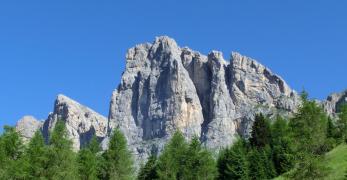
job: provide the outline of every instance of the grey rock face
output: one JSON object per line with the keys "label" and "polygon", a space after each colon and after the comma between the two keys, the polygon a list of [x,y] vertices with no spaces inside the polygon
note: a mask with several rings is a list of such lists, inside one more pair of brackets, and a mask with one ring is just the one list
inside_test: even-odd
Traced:
{"label": "grey rock face", "polygon": [[73,148],[76,152],[82,147],[95,135],[101,140],[106,136],[107,132],[107,119],[89,108],[84,106],[69,98],[63,95],[58,95],[54,107],[54,111],[48,117],[43,126],[43,133],[47,140],[50,132],[54,127],[57,121],[60,120],[66,121],[65,122],[68,134],[68,137],[72,140],[73,144]]}
{"label": "grey rock face", "polygon": [[130,146],[137,156],[147,156],[148,151],[161,149],[165,141],[177,130],[181,130],[188,139],[195,135],[200,136],[201,132],[201,125],[203,121],[202,109],[194,85],[182,63],[180,55],[181,51],[174,40],[164,37],[160,37],[152,44],[142,44],[128,50],[126,65],[126,69],[122,77],[121,83],[116,91],[114,91],[111,102],[109,118],[109,130],[116,128],[120,128],[124,133],[128,140]]}
{"label": "grey rock face", "polygon": [[270,115],[277,115],[275,114],[287,115],[295,111],[300,102],[299,97],[295,91],[291,90],[282,78],[272,72],[267,68],[256,61],[250,58],[241,55],[237,53],[232,53],[231,63],[229,67],[230,71],[230,82],[231,96],[236,105],[236,118],[239,119],[239,133],[244,136],[248,136],[250,131],[254,114],[259,113]]}
{"label": "grey rock face", "polygon": [[[115,128],[119,128],[127,138],[129,146],[137,159],[138,164],[152,152],[159,153],[176,130],[180,130],[188,140],[197,135],[207,147],[213,149],[218,149],[232,144],[237,136],[249,137],[255,113],[261,113],[271,116],[279,114],[287,116],[296,111],[296,108],[300,102],[297,93],[290,88],[281,77],[273,73],[269,69],[252,59],[233,52],[230,59],[226,62],[221,52],[213,51],[206,56],[187,48],[180,48],[173,39],[165,36],[156,38],[153,43],[141,44],[129,49],[126,55],[126,68],[122,76],[121,83],[112,95],[108,120],[92,110],[63,95],[59,95],[54,106],[54,110],[43,124],[31,118],[23,118],[17,125],[17,130],[29,140],[37,129],[41,129],[46,139],[58,120],[60,119],[65,121],[69,136],[73,142],[73,147],[76,152],[88,142],[94,134],[100,139],[102,147],[106,149],[109,140],[108,136]],[[346,100],[347,92],[333,95],[324,103],[328,112],[336,112],[336,105]]]}
{"label": "grey rock face", "polygon": [[33,137],[36,132],[42,128],[43,122],[36,119],[32,116],[25,116],[17,122],[16,127],[16,131],[20,134],[22,138],[24,143],[26,143]]}
{"label": "grey rock face", "polygon": [[53,113],[50,113],[46,121],[37,121],[34,117],[30,116],[26,116],[17,122],[16,126],[16,130],[20,133],[23,138],[23,142],[28,142],[34,135],[37,130],[41,130],[47,143],[48,141],[50,132],[52,131],[57,121],[60,120],[64,120],[66,125],[68,136],[73,142],[73,150],[78,151],[82,147],[87,144],[94,135],[98,137],[100,141],[106,137],[107,133],[107,119],[89,108],[84,106],[69,98],[63,95],[58,95],[58,96],[55,102],[54,109]]}
{"label": "grey rock face", "polygon": [[206,146],[210,148],[220,148],[231,144],[237,135],[247,136],[255,113],[261,112],[269,115],[282,114],[289,114],[293,112],[299,102],[297,93],[291,89],[281,78],[254,60],[233,52],[230,62],[224,60],[222,53],[213,50],[207,57],[188,48],[180,48],[173,39],[164,36],[158,38],[151,44],[141,44],[128,50],[126,57],[126,68],[119,86],[113,93],[111,101],[108,128],[110,133],[114,128],[120,128],[128,139],[129,145],[139,159],[146,157],[150,151],[160,151],[165,143],[176,130],[180,130],[188,139],[195,135],[199,136]]}
{"label": "grey rock face", "polygon": [[337,115],[338,111],[338,107],[343,104],[347,103],[347,90],[344,91],[340,93],[334,93],[328,96],[328,98],[324,101],[322,103],[324,108],[327,113],[333,117],[335,117]]}
{"label": "grey rock face", "polygon": [[210,148],[217,148],[231,144],[236,135],[236,121],[234,121],[235,111],[236,107],[230,95],[229,88],[229,72],[227,68],[228,64],[223,58],[222,53],[215,51],[211,52],[207,57],[200,54],[189,49],[185,48],[182,52],[182,60],[194,83],[203,109],[204,121],[201,126],[202,128],[201,140]]}

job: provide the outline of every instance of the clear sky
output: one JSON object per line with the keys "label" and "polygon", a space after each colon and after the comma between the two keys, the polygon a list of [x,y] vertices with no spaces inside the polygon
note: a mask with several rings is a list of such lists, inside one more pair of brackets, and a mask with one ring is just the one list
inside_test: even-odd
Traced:
{"label": "clear sky", "polygon": [[167,35],[175,39],[180,46],[187,46],[206,54],[212,50],[220,50],[228,60],[232,50],[256,59],[284,78],[291,87],[299,91],[305,88],[312,97],[322,99],[332,92],[343,91],[347,86],[346,70],[347,66],[347,1],[339,0],[234,0],[145,0],[61,0],[57,1],[17,0],[1,0],[0,5],[0,126],[7,124],[12,125],[24,115],[33,115],[39,119],[45,119],[52,110],[56,95],[62,93],[107,116],[111,94],[118,84],[125,65],[125,54],[127,49],[142,42],[152,42],[156,36]]}

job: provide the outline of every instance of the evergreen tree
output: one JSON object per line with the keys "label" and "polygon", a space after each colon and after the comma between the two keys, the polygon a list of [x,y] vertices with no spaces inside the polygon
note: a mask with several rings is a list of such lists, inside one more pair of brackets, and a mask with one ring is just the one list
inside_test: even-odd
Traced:
{"label": "evergreen tree", "polygon": [[87,147],[84,148],[79,151],[77,161],[79,165],[78,167],[79,175],[79,176],[81,180],[96,180],[98,179],[100,162],[100,158],[97,153],[100,151],[99,143],[98,142],[96,136],[93,136]]}
{"label": "evergreen tree", "polygon": [[16,131],[15,128],[9,126],[5,126],[4,128],[4,132],[1,137],[0,140],[0,179],[24,179],[27,175],[25,171],[25,169],[29,166],[23,158],[24,147],[20,136]]}
{"label": "evergreen tree", "polygon": [[256,148],[255,148],[251,150],[248,157],[249,165],[249,172],[250,179],[255,180],[260,179],[258,180],[267,179],[266,168],[268,168],[264,166],[264,160],[263,162],[262,152],[261,152]]}
{"label": "evergreen tree", "polygon": [[47,148],[44,142],[44,139],[42,135],[41,131],[38,130],[30,141],[26,150],[25,154],[25,158],[26,160],[29,164],[30,165],[27,170],[28,172],[28,179],[37,179],[42,178],[46,176],[45,172],[47,168],[47,165],[48,161],[47,156],[45,156],[47,152]]}
{"label": "evergreen tree", "polygon": [[289,125],[291,129],[292,138],[295,139],[294,144],[297,152],[298,151],[310,153],[317,154],[321,154],[320,151],[321,146],[325,143],[326,135],[327,116],[321,107],[317,105],[315,101],[308,99],[307,93],[303,92],[301,97],[302,101],[302,105],[299,107],[298,111],[295,115],[290,121]]}
{"label": "evergreen tree", "polygon": [[0,180],[2,176],[2,174],[5,174],[5,166],[4,168],[6,161],[5,151],[2,144],[3,134],[0,133]]}
{"label": "evergreen tree", "polygon": [[341,140],[342,139],[338,138],[338,134],[339,134],[336,126],[331,118],[332,117],[328,117],[327,121],[326,142],[325,141],[323,149],[326,153],[327,152],[333,149],[337,144],[337,143],[341,141]]}
{"label": "evergreen tree", "polygon": [[21,139],[19,134],[16,131],[14,127],[6,126],[4,128],[4,132],[1,138],[1,148],[4,154],[3,155],[6,161],[7,160],[15,160],[20,158],[24,151],[24,146]]}
{"label": "evergreen tree", "polygon": [[218,170],[219,174],[218,179],[223,180],[235,179],[246,180],[250,179],[249,174],[249,169],[248,165],[247,152],[246,143],[243,139],[239,139],[229,148],[227,148],[221,151],[218,158],[217,165]]}
{"label": "evergreen tree", "polygon": [[249,160],[250,178],[258,180],[257,179],[261,180],[266,179],[271,179],[275,177],[276,175],[276,171],[273,163],[271,159],[271,147],[267,146],[263,148],[254,148],[250,151],[248,162]]}
{"label": "evergreen tree", "polygon": [[88,148],[92,153],[96,154],[101,151],[100,142],[99,144],[98,138],[94,135],[90,141],[87,146],[87,150]]}
{"label": "evergreen tree", "polygon": [[129,180],[134,179],[134,175],[133,177],[134,172],[133,161],[131,153],[127,148],[127,142],[125,137],[121,132],[119,129],[116,129],[110,138],[109,146],[108,150],[104,152],[104,157],[105,167],[104,165],[105,171],[105,179],[109,179],[114,180],[112,179],[123,180]]}
{"label": "evergreen tree", "polygon": [[277,174],[273,160],[273,155],[271,147],[268,145],[264,146],[266,147],[260,149],[261,155],[263,161],[264,167],[266,167],[265,171],[268,178],[269,179],[271,179],[277,176]]}
{"label": "evergreen tree", "polygon": [[251,137],[249,140],[251,145],[254,147],[264,147],[270,143],[271,137],[270,123],[268,119],[261,114],[257,114],[255,117],[255,120],[253,126],[252,125]]}
{"label": "evergreen tree", "polygon": [[55,125],[50,137],[49,143],[49,147],[46,154],[48,161],[47,169],[46,171],[48,179],[75,179],[78,177],[77,172],[77,167],[75,154],[72,150],[72,142],[68,138],[68,137],[64,121],[58,120]]}
{"label": "evergreen tree", "polygon": [[163,151],[158,160],[157,169],[159,179],[163,179],[172,180],[181,179],[183,175],[184,169],[184,164],[185,152],[187,151],[188,147],[187,143],[184,138],[181,132],[177,131],[173,136],[170,141],[166,144]]}
{"label": "evergreen tree", "polygon": [[325,174],[325,170],[320,164],[318,160],[321,158],[320,155],[325,152],[321,150],[323,146],[326,141],[326,134],[327,116],[324,112],[322,108],[317,105],[315,101],[309,100],[307,93],[303,92],[301,96],[302,103],[294,117],[290,121],[289,125],[291,129],[291,135],[294,140],[293,142],[296,160],[296,166],[295,170],[292,174],[292,178],[297,179],[305,178],[308,179],[314,179],[321,178]]}
{"label": "evergreen tree", "polygon": [[153,154],[148,158],[148,159],[145,165],[141,167],[139,174],[137,179],[140,180],[153,180],[158,179],[157,169],[156,166],[157,160],[157,156]]}
{"label": "evergreen tree", "polygon": [[337,128],[334,123],[332,119],[330,118],[332,117],[328,117],[327,122],[327,138],[336,138],[337,132]]}
{"label": "evergreen tree", "polygon": [[200,179],[211,180],[216,178],[217,171],[216,164],[216,163],[212,155],[209,151],[202,147],[198,137],[195,136],[192,140],[185,154],[184,163],[183,174],[182,179]]}
{"label": "evergreen tree", "polygon": [[272,133],[271,132],[272,136],[271,144],[273,156],[273,161],[277,174],[282,174],[292,169],[294,162],[294,154],[293,149],[291,144],[292,142],[290,138],[289,133],[288,125],[286,120],[279,116],[278,116],[273,124],[271,129]]}
{"label": "evergreen tree", "polygon": [[338,119],[336,123],[337,129],[337,138],[339,141],[340,142],[346,142],[347,138],[347,104],[343,104],[339,106],[338,111]]}

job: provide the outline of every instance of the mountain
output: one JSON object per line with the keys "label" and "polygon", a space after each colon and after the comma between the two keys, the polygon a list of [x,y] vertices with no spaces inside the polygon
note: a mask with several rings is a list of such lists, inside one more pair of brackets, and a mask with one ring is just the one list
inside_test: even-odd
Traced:
{"label": "mountain", "polygon": [[[73,142],[73,146],[76,151],[89,141],[92,135],[96,134],[102,142],[103,148],[107,147],[108,137],[115,128],[119,128],[126,136],[130,148],[138,160],[143,160],[151,153],[159,153],[165,144],[175,131],[180,130],[187,139],[198,136],[205,146],[211,149],[218,149],[232,144],[237,136],[248,137],[255,114],[260,112],[269,116],[274,116],[278,115],[289,116],[295,111],[300,102],[298,94],[288,86],[283,79],[255,60],[237,53],[232,53],[229,61],[225,60],[221,52],[215,51],[210,52],[207,56],[186,47],[182,48],[172,39],[166,36],[156,38],[154,42],[141,44],[129,49],[126,55],[126,68],[123,74],[119,86],[113,91],[110,106],[108,120],[92,110],[62,95],[58,96],[54,106],[54,110],[43,124],[33,118],[24,118],[17,124],[17,129],[28,141],[36,129],[41,129],[46,139],[57,120],[61,119],[65,121],[69,135]],[[347,92],[332,95],[322,103],[327,112],[333,115],[336,111],[337,104],[346,101]]]}
{"label": "mountain", "polygon": [[224,60],[221,52],[213,51],[206,56],[187,48],[180,48],[173,39],[164,36],[158,38],[151,44],[147,43],[138,45],[128,50],[126,57],[126,69],[122,76],[120,85],[113,93],[111,101],[109,120],[109,132],[116,127],[120,128],[129,140],[129,144],[140,157],[145,156],[152,151],[160,151],[165,143],[176,130],[181,130],[187,139],[197,135],[206,146],[213,149],[230,145],[238,135],[248,136],[254,114],[260,112],[271,115],[279,113],[286,115],[294,111],[299,102],[297,93],[291,89],[280,77],[274,74],[267,68],[250,58],[241,55],[237,53],[233,53],[229,62]]}
{"label": "mountain", "polygon": [[24,142],[25,143],[27,143],[33,137],[37,130],[41,129],[43,125],[43,122],[36,119],[35,117],[31,116],[25,116],[19,120],[16,124],[16,131],[20,132],[21,135]]}
{"label": "mountain", "polygon": [[322,103],[324,108],[327,113],[333,115],[331,116],[335,116],[336,112],[339,112],[339,106],[345,103],[347,103],[347,90],[344,91],[340,93],[334,93],[328,96],[328,98]]}
{"label": "mountain", "polygon": [[66,126],[68,135],[73,143],[73,148],[76,152],[82,147],[95,135],[101,140],[106,136],[107,130],[107,118],[106,118],[87,107],[82,105],[71,99],[63,95],[58,95],[56,100],[55,100],[53,112],[49,114],[48,118],[44,122],[36,120],[34,117],[28,116],[23,117],[17,124],[16,128],[20,133],[24,139],[24,142],[27,142],[34,134],[37,130],[41,130],[45,139],[47,143],[48,141],[50,132],[54,127],[57,121],[61,119],[61,120],[65,121]]}

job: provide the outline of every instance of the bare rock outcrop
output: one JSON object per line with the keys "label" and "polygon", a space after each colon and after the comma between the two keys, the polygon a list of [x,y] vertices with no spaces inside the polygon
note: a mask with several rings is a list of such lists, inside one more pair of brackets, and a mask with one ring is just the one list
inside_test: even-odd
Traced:
{"label": "bare rock outcrop", "polygon": [[63,95],[58,95],[58,96],[55,102],[54,109],[53,113],[50,113],[48,117],[43,126],[43,133],[47,140],[50,132],[54,127],[58,120],[62,120],[65,122],[68,136],[73,142],[73,148],[76,152],[82,147],[88,143],[91,138],[95,135],[101,140],[106,136],[107,132],[107,120],[106,118],[87,107],[82,105],[75,101]]}
{"label": "bare rock outcrop", "polygon": [[[122,76],[121,82],[112,95],[108,120],[104,117],[92,110],[63,95],[59,95],[55,101],[54,110],[43,124],[31,118],[24,118],[18,123],[17,128],[25,138],[30,139],[37,129],[41,129],[47,141],[51,130],[59,119],[65,121],[69,137],[73,142],[73,147],[76,152],[87,143],[94,134],[102,141],[103,149],[107,148],[108,137],[115,128],[119,128],[126,136],[130,148],[139,162],[147,157],[152,152],[159,153],[165,144],[175,131],[180,130],[188,140],[197,135],[205,146],[211,149],[218,149],[232,144],[237,136],[248,137],[256,113],[262,113],[272,117],[278,114],[288,116],[295,111],[300,102],[297,93],[288,86],[283,79],[255,60],[237,53],[232,53],[229,61],[225,60],[221,52],[213,51],[206,56],[194,50],[179,47],[174,40],[166,36],[156,38],[155,42],[141,44],[129,49],[126,55],[126,68]],[[333,95],[324,103],[328,112],[336,113],[336,106],[342,101],[346,102],[347,92]]]}
{"label": "bare rock outcrop", "polygon": [[139,159],[146,157],[151,150],[160,151],[167,140],[176,130],[180,130],[188,139],[195,135],[200,137],[206,146],[213,149],[230,145],[238,135],[247,137],[255,114],[260,112],[270,115],[282,114],[287,115],[294,112],[299,102],[297,93],[289,88],[282,78],[273,73],[269,69],[252,59],[236,53],[232,54],[230,61],[224,60],[222,53],[214,50],[206,56],[187,48],[180,48],[173,39],[165,36],[157,38],[152,44],[148,43],[138,45],[128,50],[126,57],[126,68],[119,86],[114,92],[111,100],[108,129],[110,133],[115,128],[121,128],[128,140],[130,146]]}
{"label": "bare rock outcrop", "polygon": [[152,150],[156,151],[161,149],[163,145],[167,140],[176,130],[180,130],[188,139],[195,135],[200,136],[201,132],[201,125],[203,122],[202,108],[194,85],[182,63],[180,55],[181,51],[174,40],[167,37],[158,37],[153,44],[142,44],[128,50],[126,57],[126,69],[122,77],[121,83],[117,89],[113,92],[110,109],[109,120],[109,130],[116,128],[120,128],[127,138],[130,146],[135,153],[139,156],[146,155]]}
{"label": "bare rock outcrop", "polygon": [[326,100],[322,102],[323,106],[325,110],[330,116],[335,117],[336,117],[338,112],[339,112],[339,108],[342,104],[346,104],[347,102],[347,90],[344,91],[340,93],[334,93],[328,96]]}
{"label": "bare rock outcrop", "polygon": [[53,129],[57,121],[61,120],[65,122],[68,135],[73,144],[73,150],[78,151],[82,147],[87,144],[94,135],[96,135],[100,141],[106,137],[107,133],[107,118],[99,114],[87,107],[82,105],[75,101],[63,95],[59,95],[55,101],[53,113],[50,113],[46,121],[37,121],[34,117],[30,116],[26,116],[19,120],[16,126],[16,130],[20,133],[23,138],[24,142],[28,142],[33,136],[37,130],[41,130],[46,141],[48,143],[50,133]]}
{"label": "bare rock outcrop", "polygon": [[43,122],[38,120],[32,116],[25,116],[19,120],[16,124],[16,131],[20,134],[22,138],[24,143],[26,143],[33,137],[36,132],[42,128]]}

